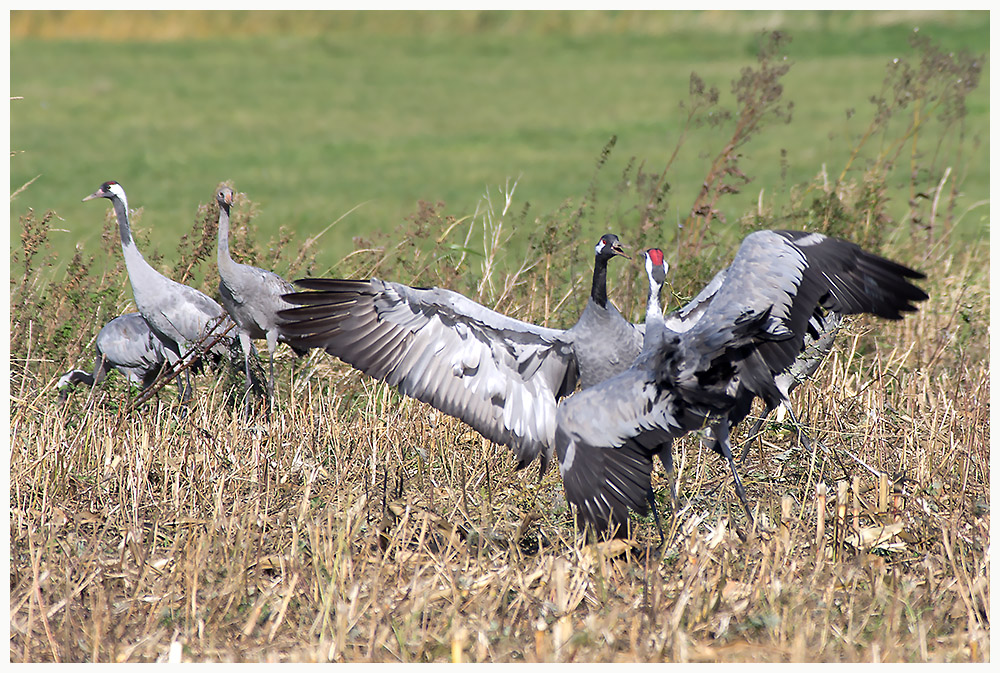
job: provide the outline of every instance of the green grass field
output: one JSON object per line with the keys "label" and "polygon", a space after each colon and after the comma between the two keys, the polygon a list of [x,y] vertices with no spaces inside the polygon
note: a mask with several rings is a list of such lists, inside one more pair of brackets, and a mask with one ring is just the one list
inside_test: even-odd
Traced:
{"label": "green grass field", "polygon": [[[843,165],[871,115],[869,97],[878,93],[887,62],[912,52],[906,42],[915,25],[944,48],[988,54],[987,13],[837,13],[579,14],[421,15],[281,15],[282,20],[255,20],[256,15],[168,15],[143,22],[142,15],[78,16],[72,22],[43,12],[12,15],[11,76],[11,115],[11,191],[40,176],[10,204],[12,222],[29,208],[60,214],[52,244],[68,255],[77,244],[96,255],[102,212],[78,201],[108,178],[123,182],[159,253],[171,260],[180,234],[220,181],[230,180],[260,207],[255,226],[267,236],[286,224],[299,244],[356,207],[320,241],[319,270],[326,270],[352,249],[353,235],[393,231],[421,200],[445,202],[448,213],[471,216],[484,192],[517,178],[514,210],[542,219],[588,188],[600,150],[613,134],[619,140],[598,185],[606,194],[631,158],[661,171],[678,139],[692,70],[721,90],[723,107],[733,108],[729,85],[752,58],[761,27],[781,28],[793,38],[786,52],[793,65],[784,82],[784,99],[795,103],[791,125],[758,136],[743,149],[745,170],[754,180],[721,207],[731,220],[766,196]],[[670,174],[670,206],[682,220],[705,176],[708,153],[717,152],[728,132],[706,127],[693,131]],[[966,133],[977,140],[962,187],[961,208],[988,199],[988,73],[970,97]],[[984,236],[987,206],[965,216],[960,227],[967,237]],[[613,215],[599,210],[584,226],[587,242],[615,224]],[[527,243],[515,237],[511,244],[523,253]],[[13,226],[10,245],[17,246],[17,226]]]}

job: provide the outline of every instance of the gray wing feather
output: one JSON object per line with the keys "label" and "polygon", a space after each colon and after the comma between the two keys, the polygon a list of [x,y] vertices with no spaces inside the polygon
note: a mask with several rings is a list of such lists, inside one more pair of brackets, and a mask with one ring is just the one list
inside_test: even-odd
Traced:
{"label": "gray wing feather", "polygon": [[669,451],[672,439],[682,433],[673,414],[672,394],[656,384],[652,371],[645,367],[633,367],[620,375],[575,394],[563,401],[558,410],[555,445],[568,502],[576,506],[583,518],[601,531],[613,526],[625,526],[629,508],[644,514],[646,510],[646,495],[650,488],[653,456],[664,449]]}
{"label": "gray wing feather", "polygon": [[840,314],[865,312],[891,319],[901,318],[904,312],[916,310],[914,303],[928,298],[926,293],[910,283],[907,278],[922,278],[922,274],[863,250],[855,244],[819,234],[785,231],[758,231],[745,238],[720,285],[688,332],[686,340],[687,347],[697,349],[697,344],[717,337],[720,331],[750,317],[763,317],[756,345],[751,352],[731,355],[743,385],[771,401],[779,396],[773,377],[790,366],[802,352],[809,324],[820,306]]}
{"label": "gray wing feather", "polygon": [[287,295],[285,300],[302,306],[278,313],[285,323],[278,329],[294,347],[320,347],[366,373],[398,387],[403,392],[469,424],[487,438],[514,448],[521,468],[542,454],[543,470],[553,443],[557,399],[571,391],[576,382],[576,367],[571,346],[561,340],[564,333],[506,317],[453,292],[437,288],[421,289],[375,279],[364,281],[310,279],[297,284],[317,291]]}

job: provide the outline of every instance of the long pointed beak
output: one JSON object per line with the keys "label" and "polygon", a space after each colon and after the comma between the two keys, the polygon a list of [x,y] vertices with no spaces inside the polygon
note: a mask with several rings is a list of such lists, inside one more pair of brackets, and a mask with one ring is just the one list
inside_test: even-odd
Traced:
{"label": "long pointed beak", "polygon": [[97,198],[101,198],[104,194],[102,190],[98,188],[98,190],[82,199],[83,202]]}
{"label": "long pointed beak", "polygon": [[629,260],[633,259],[628,255],[626,254],[620,244],[616,242],[612,246],[612,250],[615,255],[619,255],[624,257]]}

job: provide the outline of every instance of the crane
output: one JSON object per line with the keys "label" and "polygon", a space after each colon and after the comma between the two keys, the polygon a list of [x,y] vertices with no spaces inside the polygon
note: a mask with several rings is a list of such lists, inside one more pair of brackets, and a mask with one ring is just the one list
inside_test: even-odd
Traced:
{"label": "crane", "polygon": [[103,326],[97,335],[95,344],[96,360],[92,373],[77,369],[69,371],[58,380],[57,386],[60,402],[66,399],[69,387],[77,383],[82,383],[90,387],[100,383],[111,370],[116,370],[125,376],[129,383],[144,390],[152,384],[160,372],[165,361],[163,342],[155,335],[141,315],[133,312],[116,317]]}
{"label": "crane", "polygon": [[[222,307],[212,299],[198,290],[169,279],[149,265],[138,249],[132,236],[128,215],[128,200],[124,189],[117,181],[106,181],[95,192],[82,199],[106,198],[111,201],[116,215],[123,253],[135,303],[140,313],[154,333],[164,343],[166,360],[173,368],[201,340],[223,334],[228,328]],[[182,403],[190,399],[193,388],[189,368],[185,373],[187,385],[180,385]],[[211,352],[219,357],[227,357],[227,347],[221,342],[211,346]]]}
{"label": "crane", "polygon": [[[269,356],[269,378],[267,390],[269,405],[273,402],[274,380],[274,355],[278,340],[287,341],[285,337],[279,336],[277,311],[293,307],[281,297],[296,290],[292,285],[276,273],[234,261],[229,250],[230,211],[235,195],[233,189],[224,185],[216,193],[219,211],[217,263],[220,277],[219,290],[222,304],[236,324],[241,347],[245,355],[246,393],[247,412],[249,409],[249,393],[252,381],[250,363],[251,339],[266,339]],[[298,355],[304,354],[305,350],[292,346]]]}
{"label": "crane", "polygon": [[748,398],[761,397],[769,407],[788,399],[776,379],[802,355],[809,326],[820,309],[842,315],[865,313],[896,321],[917,308],[929,295],[909,281],[925,275],[862,249],[854,243],[816,233],[763,230],[746,236],[728,270],[701,293],[696,315],[683,325],[668,317],[659,338],[651,337],[643,352],[626,371],[562,401],[556,413],[555,448],[567,497],[585,523],[602,532],[624,527],[629,509],[645,513],[654,455],[661,454],[677,438],[708,425],[733,476],[736,492],[750,521],[754,521],[729,446],[730,415]]}

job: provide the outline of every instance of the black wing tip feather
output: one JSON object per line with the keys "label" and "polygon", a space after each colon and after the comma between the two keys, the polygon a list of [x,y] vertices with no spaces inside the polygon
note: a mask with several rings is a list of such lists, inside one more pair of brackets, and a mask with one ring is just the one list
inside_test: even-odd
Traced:
{"label": "black wing tip feather", "polygon": [[925,274],[875,254],[862,250],[858,257],[858,268],[867,278],[874,279],[878,284],[881,296],[877,298],[871,297],[874,303],[872,313],[880,317],[892,320],[901,320],[905,314],[918,311],[917,303],[929,300],[929,295],[922,289],[906,279],[918,280],[927,278]]}
{"label": "black wing tip feather", "polygon": [[[823,264],[841,268],[838,274],[841,281],[831,288],[837,311],[847,313],[871,313],[879,317],[892,320],[902,319],[904,314],[919,310],[915,303],[927,300],[929,296],[925,291],[909,281],[926,279],[926,274],[862,248],[856,243],[838,237],[824,236],[819,242],[813,241],[817,254],[825,260]],[[797,246],[802,240],[816,234],[802,231],[783,230],[776,232],[805,253],[811,246]]]}
{"label": "black wing tip feather", "polygon": [[630,510],[643,517],[648,511],[647,495],[651,488],[652,453],[635,440],[628,440],[622,447],[594,447],[585,445],[577,439],[574,464],[563,476],[567,499],[574,509],[578,520],[599,534],[605,534],[616,529],[620,533],[627,530]]}

